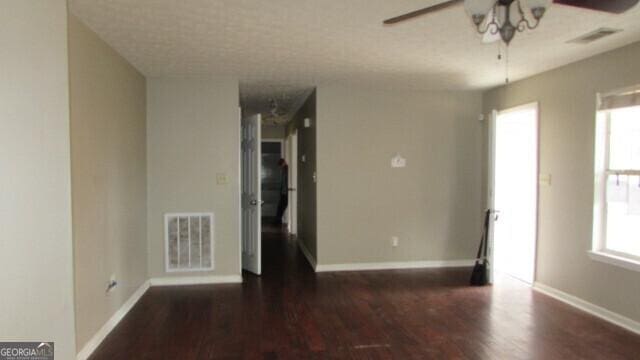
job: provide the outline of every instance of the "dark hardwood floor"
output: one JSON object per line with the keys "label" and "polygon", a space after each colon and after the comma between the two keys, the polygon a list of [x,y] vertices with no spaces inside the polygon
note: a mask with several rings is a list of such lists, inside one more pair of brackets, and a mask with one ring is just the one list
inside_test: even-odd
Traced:
{"label": "dark hardwood floor", "polygon": [[379,271],[327,273],[314,274],[294,242],[275,231],[266,231],[263,240],[263,277],[244,274],[244,284],[151,288],[95,352],[91,359],[443,359],[640,359],[640,337],[543,295],[514,280],[504,278],[494,287],[472,288],[467,286],[470,269]]}

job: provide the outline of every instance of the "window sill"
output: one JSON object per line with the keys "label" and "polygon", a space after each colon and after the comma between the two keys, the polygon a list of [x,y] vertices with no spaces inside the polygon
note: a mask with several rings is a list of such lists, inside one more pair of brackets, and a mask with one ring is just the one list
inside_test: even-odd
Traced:
{"label": "window sill", "polygon": [[588,253],[590,258],[593,260],[624,268],[629,270],[636,271],[640,272],[640,261],[638,261],[622,257],[599,251],[589,251]]}

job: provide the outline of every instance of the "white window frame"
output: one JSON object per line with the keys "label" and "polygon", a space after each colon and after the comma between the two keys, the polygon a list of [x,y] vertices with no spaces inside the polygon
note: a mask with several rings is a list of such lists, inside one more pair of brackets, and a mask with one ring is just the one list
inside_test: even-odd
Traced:
{"label": "white window frame", "polygon": [[599,110],[596,115],[595,161],[594,172],[594,196],[593,219],[593,235],[592,248],[588,253],[591,259],[635,271],[640,271],[640,257],[631,254],[615,251],[607,248],[606,244],[607,224],[607,178],[611,175],[631,175],[636,176],[640,175],[640,170],[630,169],[625,169],[613,170],[609,168],[610,144],[611,110]]}

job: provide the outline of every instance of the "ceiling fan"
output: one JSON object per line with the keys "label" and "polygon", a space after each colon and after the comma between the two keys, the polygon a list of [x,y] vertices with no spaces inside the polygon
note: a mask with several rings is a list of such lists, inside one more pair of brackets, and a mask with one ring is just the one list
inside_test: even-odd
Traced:
{"label": "ceiling fan", "polygon": [[508,45],[517,33],[536,28],[548,8],[552,3],[612,13],[619,14],[628,10],[637,4],[640,0],[504,0],[448,0],[435,5],[385,20],[384,25],[390,25],[458,5],[463,4],[476,27],[478,32],[485,35],[485,43],[500,39]]}
{"label": "ceiling fan", "polygon": [[275,98],[271,98],[269,101],[270,111],[269,109],[269,114],[274,117],[284,116],[288,112],[277,102],[279,101]]}

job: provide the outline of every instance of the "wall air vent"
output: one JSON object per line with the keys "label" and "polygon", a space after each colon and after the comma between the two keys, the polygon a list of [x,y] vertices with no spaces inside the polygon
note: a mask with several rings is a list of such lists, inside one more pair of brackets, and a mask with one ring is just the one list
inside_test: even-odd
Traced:
{"label": "wall air vent", "polygon": [[584,44],[588,44],[600,39],[618,33],[622,31],[621,29],[607,28],[600,28],[596,30],[569,41],[567,43]]}
{"label": "wall air vent", "polygon": [[166,272],[189,271],[201,271],[214,270],[213,257],[214,243],[213,239],[214,229],[214,217],[212,213],[174,213],[165,215],[165,230]]}

